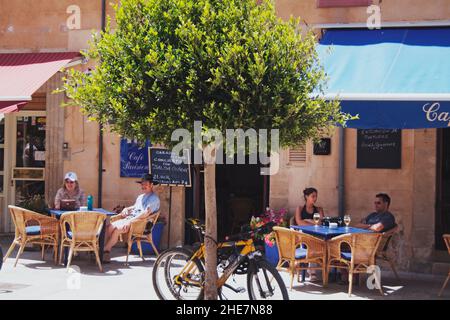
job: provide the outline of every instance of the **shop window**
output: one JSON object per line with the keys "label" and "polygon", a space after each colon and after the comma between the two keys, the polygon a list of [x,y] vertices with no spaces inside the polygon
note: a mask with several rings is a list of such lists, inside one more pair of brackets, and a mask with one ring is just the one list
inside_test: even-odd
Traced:
{"label": "shop window", "polygon": [[344,7],[353,7],[364,6],[368,6],[372,4],[372,0],[317,0],[317,7],[320,8]]}
{"label": "shop window", "polygon": [[17,126],[16,161],[16,167],[21,168],[41,168],[45,167],[45,139],[46,117],[28,116],[30,117],[17,117]]}

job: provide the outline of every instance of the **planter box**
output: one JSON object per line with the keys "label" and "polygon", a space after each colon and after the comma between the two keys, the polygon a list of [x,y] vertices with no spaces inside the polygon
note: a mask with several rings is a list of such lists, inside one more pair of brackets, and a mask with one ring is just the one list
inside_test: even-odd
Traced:
{"label": "planter box", "polygon": [[[152,236],[153,241],[158,251],[160,251],[159,245],[161,240],[163,230],[164,226],[164,223],[160,222],[158,222],[154,227],[153,229]],[[153,249],[150,243],[144,242],[141,243],[142,247],[143,255],[153,255],[155,254]],[[131,253],[139,255],[139,251],[137,247],[137,243],[135,241],[132,246]]]}
{"label": "planter box", "polygon": [[279,259],[279,257],[278,248],[276,244],[272,247],[271,247],[265,243],[265,257],[268,262],[273,266],[276,267],[278,263]]}

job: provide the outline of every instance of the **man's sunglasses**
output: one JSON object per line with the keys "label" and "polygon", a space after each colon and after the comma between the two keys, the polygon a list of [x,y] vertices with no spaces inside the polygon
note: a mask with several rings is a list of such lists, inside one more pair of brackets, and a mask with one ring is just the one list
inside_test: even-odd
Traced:
{"label": "man's sunglasses", "polygon": [[73,184],[75,183],[75,181],[65,180],[66,183]]}

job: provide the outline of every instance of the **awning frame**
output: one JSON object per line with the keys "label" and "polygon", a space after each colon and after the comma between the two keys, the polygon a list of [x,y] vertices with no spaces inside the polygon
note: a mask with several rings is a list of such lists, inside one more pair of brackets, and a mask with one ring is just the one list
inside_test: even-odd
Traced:
{"label": "awning frame", "polygon": [[387,93],[381,94],[357,93],[345,93],[341,94],[335,93],[330,93],[323,95],[312,95],[309,97],[313,98],[318,97],[327,100],[352,101],[450,101],[450,94],[442,93],[399,93],[391,94]]}

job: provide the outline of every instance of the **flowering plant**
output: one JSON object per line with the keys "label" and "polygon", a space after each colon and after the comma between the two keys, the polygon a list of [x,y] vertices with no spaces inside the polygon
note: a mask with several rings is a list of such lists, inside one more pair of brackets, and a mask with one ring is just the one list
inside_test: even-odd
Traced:
{"label": "flowering plant", "polygon": [[[263,226],[270,222],[274,223],[277,226],[288,227],[288,222],[286,218],[287,210],[283,208],[277,211],[269,208],[264,212],[261,216],[257,217],[252,216],[250,224],[251,229],[254,230]],[[264,240],[267,245],[271,247],[275,246],[275,232],[272,231],[266,234],[255,234],[255,238],[260,240]]]}

